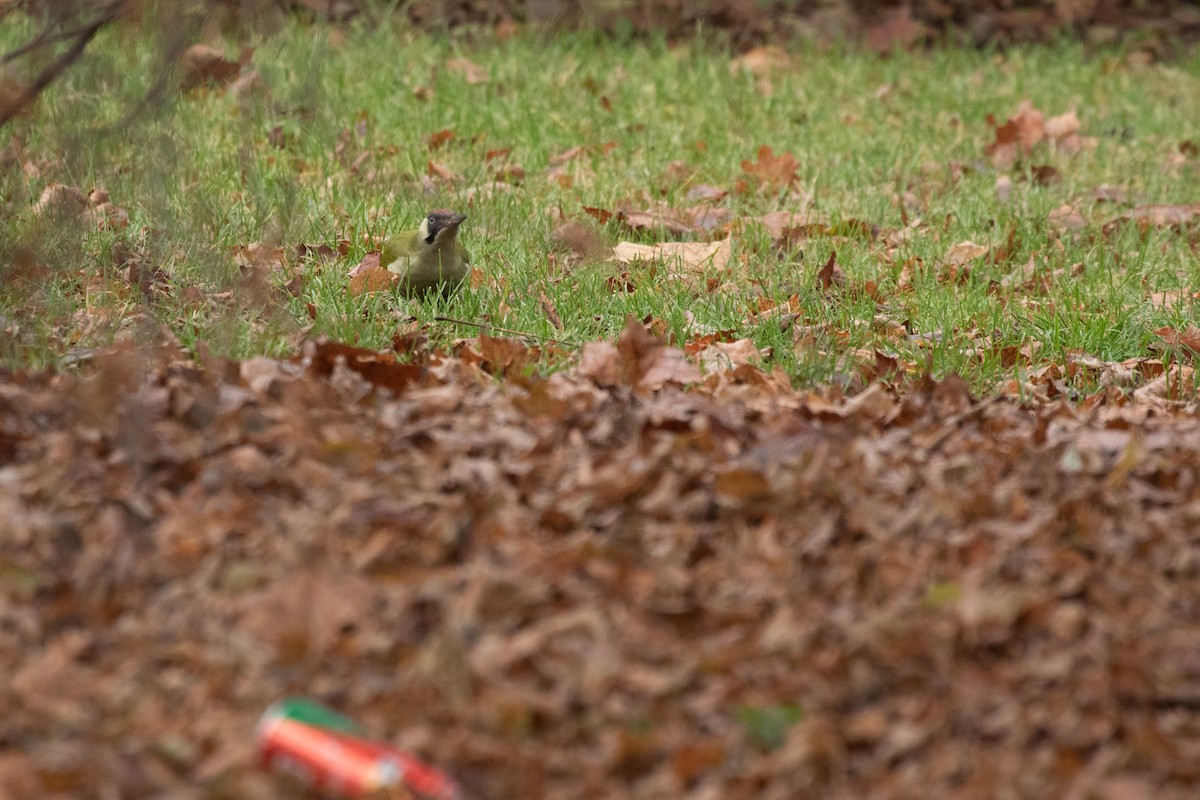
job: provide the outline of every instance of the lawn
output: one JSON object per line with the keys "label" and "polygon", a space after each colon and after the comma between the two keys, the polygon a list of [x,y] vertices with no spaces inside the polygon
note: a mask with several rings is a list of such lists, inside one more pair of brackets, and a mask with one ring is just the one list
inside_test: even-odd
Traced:
{"label": "lawn", "polygon": [[[692,43],[615,42],[598,35],[436,38],[387,25],[333,29],[294,24],[255,45],[232,89],[210,84],[153,102],[127,121],[163,70],[154,44],[119,28],[104,32],[80,64],[45,94],[33,115],[14,124],[3,183],[7,272],[0,307],[8,323],[3,356],[10,365],[50,364],[121,337],[134,318],[150,315],[168,324],[189,348],[201,341],[225,356],[289,355],[303,337],[320,334],[368,348],[388,349],[395,333],[419,330],[442,348],[485,327],[560,342],[542,366],[558,369],[587,341],[612,339],[632,314],[685,346],[746,339],[801,384],[853,383],[863,363],[883,363],[896,373],[963,374],[977,390],[1023,390],[1050,366],[1081,361],[1149,372],[1195,352],[1178,343],[1194,317],[1196,120],[1200,118],[1200,73],[1195,60],[1161,64],[1075,45],[990,52],[947,50],[880,57],[833,48],[760,49],[738,58],[700,35]],[[468,213],[462,236],[476,269],[467,288],[452,299],[407,303],[386,291],[361,295],[349,290],[348,272],[388,236],[413,227],[434,206]],[[611,261],[614,244],[726,240],[730,245],[707,263],[663,263],[653,252],[630,264]],[[97,223],[97,215],[37,213],[39,198],[51,183],[105,191],[120,220]],[[1095,390],[1104,367],[1072,370],[1072,392]],[[1019,140],[999,148],[997,128],[1012,117]],[[26,32],[9,25],[3,46],[11,48]],[[836,251],[837,275],[819,273]],[[233,58],[240,45],[217,42]]]}

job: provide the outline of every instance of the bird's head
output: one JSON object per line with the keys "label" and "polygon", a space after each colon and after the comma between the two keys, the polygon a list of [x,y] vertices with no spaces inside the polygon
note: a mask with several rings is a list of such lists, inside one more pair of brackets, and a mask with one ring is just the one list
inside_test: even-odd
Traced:
{"label": "bird's head", "polygon": [[453,241],[456,236],[458,228],[462,222],[466,219],[465,215],[447,209],[438,209],[430,212],[423,220],[419,228],[419,235],[422,241],[431,246]]}

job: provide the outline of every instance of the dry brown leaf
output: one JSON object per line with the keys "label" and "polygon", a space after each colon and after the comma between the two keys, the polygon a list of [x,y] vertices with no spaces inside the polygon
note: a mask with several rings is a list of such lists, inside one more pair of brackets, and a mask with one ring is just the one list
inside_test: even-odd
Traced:
{"label": "dry brown leaf", "polygon": [[618,364],[622,382],[646,392],[656,392],[669,384],[684,385],[699,382],[702,378],[697,366],[688,360],[682,350],[669,346],[660,338],[647,331],[644,325],[630,316],[616,346],[620,356]]}
{"label": "dry brown leaf", "polygon": [[573,254],[580,258],[595,258],[608,251],[609,247],[603,237],[592,228],[577,221],[567,220],[556,227],[551,234],[551,240],[559,249]]}
{"label": "dry brown leaf", "polygon": [[962,266],[983,256],[988,252],[988,248],[970,241],[964,241],[953,245],[948,249],[944,261],[953,266]]}
{"label": "dry brown leaf", "polygon": [[846,284],[847,279],[836,259],[836,251],[832,251],[826,262],[818,272],[817,277],[818,287],[824,290],[829,290],[836,287],[841,287]]}
{"label": "dry brown leaf", "polygon": [[728,190],[720,187],[708,184],[700,184],[689,189],[685,196],[686,200],[693,202],[716,203],[721,201],[729,194]]}
{"label": "dry brown leaf", "polygon": [[78,217],[83,215],[88,206],[88,196],[80,189],[59,183],[51,183],[46,186],[38,200],[32,207],[32,212],[39,216],[48,216],[58,219],[66,219]]}
{"label": "dry brown leaf", "polygon": [[1109,234],[1123,224],[1131,223],[1143,227],[1173,228],[1182,229],[1200,218],[1200,203],[1179,205],[1145,205],[1136,207],[1112,219],[1103,226],[1104,234]]}
{"label": "dry brown leaf", "polygon": [[1049,212],[1048,219],[1052,227],[1060,231],[1077,231],[1086,227],[1086,220],[1074,206],[1065,204]]}
{"label": "dry brown leaf", "polygon": [[1195,397],[1195,369],[1189,365],[1172,364],[1170,368],[1164,371],[1161,375],[1134,392],[1134,396],[1137,400],[1157,405],[1165,402],[1176,403]]}
{"label": "dry brown leaf", "polygon": [[1147,301],[1152,305],[1158,308],[1171,309],[1200,300],[1200,291],[1194,292],[1184,289],[1152,292],[1146,296]]}
{"label": "dry brown leaf", "polygon": [[580,375],[593,381],[601,386],[613,386],[618,384],[620,378],[619,353],[616,347],[608,342],[590,342],[584,345],[579,366],[575,369]]}
{"label": "dry brown leaf", "polygon": [[776,193],[789,188],[798,181],[799,163],[791,153],[786,152],[776,155],[771,147],[763,145],[759,148],[756,161],[742,160],[741,165],[742,169],[748,177],[754,180],[757,187],[770,193]]}
{"label": "dry brown leaf", "polygon": [[994,130],[996,140],[985,148],[985,154],[989,156],[997,168],[1003,170],[1011,168],[1019,156],[1030,154],[1033,147],[1045,137],[1044,118],[1042,112],[1033,107],[1029,100],[1025,100],[1020,103],[1016,112],[1003,124],[998,124],[991,114],[987,115],[987,122]]}
{"label": "dry brown leaf", "polygon": [[439,149],[453,141],[457,135],[453,129],[444,129],[429,135],[426,139],[427,146],[432,150]]}
{"label": "dry brown leaf", "polygon": [[449,167],[442,163],[429,159],[427,166],[427,174],[441,182],[448,183],[456,183],[462,180],[461,176],[456,173]]}
{"label": "dry brown leaf", "polygon": [[1180,331],[1168,326],[1164,326],[1154,330],[1155,334],[1161,338],[1168,345],[1179,350],[1184,355],[1193,359],[1200,354],[1200,328],[1193,324],[1188,326],[1186,330]]}
{"label": "dry brown leaf", "polygon": [[760,350],[751,339],[744,338],[731,342],[712,342],[697,353],[696,357],[702,369],[706,373],[732,369],[745,364],[756,363],[769,358],[771,354],[770,348]]}
{"label": "dry brown leaf", "polygon": [[672,278],[698,285],[698,281],[723,271],[728,267],[732,254],[730,238],[708,243],[688,242],[670,242],[648,245],[629,242],[618,243],[612,250],[612,260],[621,265],[630,266],[637,264],[663,264]]}
{"label": "dry brown leaf", "polygon": [[399,276],[389,271],[381,264],[379,252],[373,252],[365,255],[361,262],[352,269],[348,275],[349,281],[348,290],[352,296],[357,296],[367,293],[390,290],[399,282]]}
{"label": "dry brown leaf", "polygon": [[1078,133],[1082,125],[1075,111],[1070,111],[1046,120],[1044,126],[1045,135],[1050,139],[1059,140]]}
{"label": "dry brown leaf", "polygon": [[769,213],[747,221],[761,225],[768,233],[773,241],[777,243],[789,237],[789,232],[804,229],[813,224],[814,220],[806,214],[791,212],[780,211]]}
{"label": "dry brown leaf", "polygon": [[243,52],[241,61],[234,61],[226,58],[222,52],[206,44],[195,44],[188,48],[180,57],[180,87],[184,92],[206,85],[224,86],[233,82],[241,71],[243,66],[249,62],[250,51]]}

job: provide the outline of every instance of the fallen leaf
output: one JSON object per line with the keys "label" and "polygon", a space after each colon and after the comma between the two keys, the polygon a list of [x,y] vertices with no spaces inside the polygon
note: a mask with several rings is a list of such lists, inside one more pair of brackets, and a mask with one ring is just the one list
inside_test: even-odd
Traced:
{"label": "fallen leaf", "polygon": [[382,291],[389,291],[399,282],[399,276],[386,269],[380,262],[380,253],[372,252],[365,255],[361,262],[352,269],[348,275],[349,281],[348,291],[353,297],[368,293]]}
{"label": "fallen leaf", "polygon": [[226,58],[220,50],[204,44],[195,44],[184,51],[179,60],[180,70],[180,87],[184,92],[206,85],[224,86],[234,81],[243,67],[249,60],[249,51],[243,53],[242,61],[234,61]]}
{"label": "fallen leaf", "polygon": [[427,165],[427,174],[445,183],[455,183],[463,180],[460,176],[447,166],[443,164],[430,159]]}
{"label": "fallen leaf", "polygon": [[696,365],[689,361],[683,351],[669,346],[660,338],[654,336],[639,322],[630,315],[616,347],[619,354],[618,366],[622,382],[646,392],[658,391],[668,384],[685,385],[698,382],[703,378]]}
{"label": "fallen leaf", "polygon": [[684,198],[691,202],[701,201],[711,203],[721,202],[729,193],[728,190],[720,187],[708,184],[700,184],[689,189]]}
{"label": "fallen leaf", "polygon": [[1185,289],[1178,289],[1169,291],[1149,292],[1146,298],[1149,303],[1157,308],[1168,309],[1174,309],[1186,304],[1200,300],[1200,292],[1191,292]]}
{"label": "fallen leaf", "polygon": [[444,129],[427,136],[426,141],[429,149],[434,150],[438,149],[453,141],[456,135],[455,131],[451,129]]}
{"label": "fallen leaf", "polygon": [[1048,219],[1052,227],[1060,231],[1077,231],[1086,227],[1086,220],[1074,206],[1065,204],[1049,212]]}
{"label": "fallen leaf", "polygon": [[580,258],[594,258],[609,250],[607,243],[603,237],[591,227],[576,221],[568,220],[557,226],[551,233],[550,240],[557,248],[572,253]]}
{"label": "fallen leaf", "polygon": [[1178,205],[1148,205],[1138,206],[1106,222],[1102,230],[1107,236],[1123,224],[1132,223],[1140,227],[1172,228],[1181,229],[1200,219],[1200,203]]}
{"label": "fallen leaf", "polygon": [[409,386],[430,379],[427,368],[417,364],[398,362],[394,353],[382,353],[341,343],[323,337],[314,341],[306,342],[301,359],[303,364],[316,375],[323,378],[330,378],[339,366],[358,374],[372,387],[389,389],[394,395],[401,395]]}
{"label": "fallen leaf", "polygon": [[770,193],[776,193],[789,188],[798,181],[799,163],[791,153],[786,152],[776,155],[771,147],[762,144],[758,151],[756,161],[742,160],[741,166],[746,175],[754,180],[757,187]]}
{"label": "fallen leaf", "polygon": [[1047,119],[1044,124],[1044,134],[1051,139],[1060,140],[1079,132],[1081,125],[1075,110]]}
{"label": "fallen leaf", "polygon": [[583,347],[580,362],[576,369],[578,374],[593,381],[601,386],[613,386],[618,385],[621,373],[619,364],[620,354],[615,346],[608,342],[589,342]]}
{"label": "fallen leaf", "polygon": [[726,269],[730,261],[732,253],[730,238],[707,243],[691,242],[670,242],[648,245],[629,242],[618,243],[612,250],[612,261],[627,266],[642,263],[664,265],[671,278],[684,281],[699,287],[698,281]]}
{"label": "fallen leaf", "polygon": [[731,342],[712,342],[699,351],[695,356],[705,373],[733,369],[744,364],[756,363],[770,357],[771,349],[760,350],[748,337]]}
{"label": "fallen leaf", "polygon": [[984,255],[988,252],[988,248],[984,246],[968,241],[964,241],[951,246],[948,250],[944,260],[949,264],[953,266],[961,266],[969,262],[977,259]]}
{"label": "fallen leaf", "polygon": [[504,184],[519,185],[524,182],[526,173],[522,167],[516,164],[507,164],[500,167],[494,171],[493,176],[494,180]]}
{"label": "fallen leaf", "polygon": [[1020,103],[1016,112],[1003,124],[999,124],[990,113],[986,118],[987,122],[994,130],[995,140],[985,148],[985,154],[990,157],[997,169],[1010,169],[1020,155],[1029,155],[1036,144],[1045,138],[1044,116],[1042,112],[1036,109],[1028,99]]}
{"label": "fallen leaf", "polygon": [[817,278],[818,287],[824,290],[828,290],[835,287],[840,287],[846,285],[847,279],[836,259],[836,251],[832,251],[824,266],[818,271]]}
{"label": "fallen leaf", "polygon": [[792,212],[780,211],[746,219],[743,224],[757,224],[763,227],[776,245],[786,241],[790,241],[800,238],[806,238],[810,232],[823,232],[826,227],[817,223],[807,214]]}
{"label": "fallen leaf", "polygon": [[34,215],[51,217],[61,220],[82,216],[87,208],[89,203],[87,194],[78,188],[58,183],[50,183],[45,188],[31,210]]}
{"label": "fallen leaf", "polygon": [[1169,326],[1165,326],[1155,329],[1154,333],[1162,339],[1167,345],[1181,350],[1184,354],[1194,358],[1200,354],[1200,328],[1195,325],[1189,325],[1185,331],[1179,331]]}

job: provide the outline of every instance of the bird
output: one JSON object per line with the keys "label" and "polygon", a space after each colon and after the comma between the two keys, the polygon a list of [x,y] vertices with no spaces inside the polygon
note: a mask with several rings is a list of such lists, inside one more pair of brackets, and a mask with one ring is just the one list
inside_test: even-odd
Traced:
{"label": "bird", "polygon": [[381,264],[389,271],[399,276],[398,289],[406,298],[422,297],[435,290],[445,295],[452,293],[462,282],[470,271],[469,256],[465,248],[457,240],[459,226],[466,219],[465,215],[446,209],[434,209],[424,218],[417,230],[398,234],[387,241],[381,252]]}

